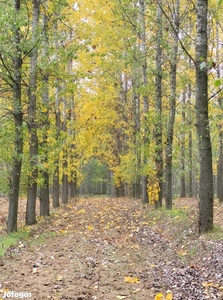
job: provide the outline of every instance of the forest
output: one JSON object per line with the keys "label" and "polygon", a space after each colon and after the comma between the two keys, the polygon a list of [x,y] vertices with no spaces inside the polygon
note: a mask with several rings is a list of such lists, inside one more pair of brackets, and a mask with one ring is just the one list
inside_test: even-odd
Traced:
{"label": "forest", "polygon": [[0,191],[2,196],[8,195],[9,206],[8,210],[7,233],[17,230],[19,197],[25,196],[27,200],[25,218],[26,226],[37,223],[36,206],[40,200],[40,216],[49,216],[51,198],[54,209],[80,194],[100,194],[115,197],[140,197],[143,204],[149,203],[159,209],[165,200],[165,207],[171,211],[173,198],[199,198],[199,232],[203,233],[213,228],[213,209],[214,197],[223,202],[223,194],[222,71],[222,1],[212,0],[173,0],[94,0],[71,1],[67,0],[1,0],[0,5],[1,10],[0,25],[0,55],[1,91],[0,106],[1,121],[0,132]]}

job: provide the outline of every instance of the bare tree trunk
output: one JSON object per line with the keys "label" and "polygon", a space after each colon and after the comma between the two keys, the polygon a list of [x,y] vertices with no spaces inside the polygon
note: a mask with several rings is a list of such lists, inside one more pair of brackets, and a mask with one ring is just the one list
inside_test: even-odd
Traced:
{"label": "bare tree trunk", "polygon": [[200,166],[199,197],[199,232],[204,233],[213,228],[213,181],[212,158],[212,150],[209,125],[208,106],[208,80],[207,67],[206,60],[207,62],[208,41],[207,22],[208,0],[197,0],[197,23],[196,30],[197,34],[196,39],[196,117],[197,121],[196,126],[197,130],[199,153]]}
{"label": "bare tree trunk", "polygon": [[174,130],[175,117],[176,107],[176,78],[177,66],[178,44],[178,38],[180,18],[180,0],[176,0],[175,5],[175,12],[174,25],[175,29],[173,47],[170,62],[171,66],[170,77],[171,90],[170,95],[170,106],[169,119],[167,129],[167,133],[166,156],[166,209],[172,209],[172,200],[173,196],[172,187],[172,150]]}
{"label": "bare tree trunk", "polygon": [[[62,184],[62,202],[63,204],[67,204],[68,202],[68,154],[66,142],[65,140],[63,147],[63,165]],[[62,117],[62,129],[65,133],[67,129],[67,111],[66,113],[67,107],[67,102],[65,96],[62,99],[63,106]]]}
{"label": "bare tree trunk", "polygon": [[[188,191],[189,197],[193,197],[194,193],[193,192],[193,144],[192,129],[190,128],[189,133],[188,152],[189,158],[188,156],[189,172],[189,182]],[[188,88],[188,104],[190,107],[191,103],[191,83],[189,83]],[[189,113],[189,117],[188,115],[189,123],[190,127],[191,127],[192,124],[190,112]]]}
{"label": "bare tree trunk", "polygon": [[[59,207],[60,199],[60,186],[59,177],[60,173],[59,162],[59,152],[58,154],[56,150],[55,153],[55,158],[54,165],[55,163],[55,168],[53,176],[53,206],[54,208]],[[56,144],[58,143],[60,135],[61,127],[61,123],[60,100],[60,91],[61,89],[59,80],[57,80],[57,85],[55,95],[55,119],[56,135],[55,140],[56,138]],[[57,52],[59,45],[58,44],[57,36],[55,40],[55,46]],[[57,35],[57,24],[55,20],[54,26],[54,30]],[[56,60],[57,58],[57,53],[56,54]]]}
{"label": "bare tree trunk", "polygon": [[[70,198],[75,198],[77,195],[77,172],[75,168],[74,170],[74,163],[71,167],[71,173],[70,177],[68,191],[69,189],[68,194]],[[70,150],[71,150],[69,154],[71,163],[71,165],[74,159],[75,161],[76,157],[76,139],[75,141],[76,136],[75,129],[71,129],[70,131],[70,135],[72,136],[73,141],[71,145],[70,146]],[[74,97],[72,97],[71,102],[71,110],[70,123],[71,121],[70,127],[73,127],[75,122],[75,117],[74,108],[75,110],[74,103]]]}
{"label": "bare tree trunk", "polygon": [[[139,138],[140,129],[141,125],[140,118],[140,96],[138,91],[140,84],[140,70],[138,65],[134,65],[133,67],[133,71],[132,88],[133,94],[132,98],[133,106],[132,104],[133,109],[134,135],[133,139],[135,155],[136,157],[135,176],[133,184],[133,196],[138,199],[140,198],[141,194],[140,176],[141,164],[141,150]],[[138,47],[139,46],[135,45],[135,49],[136,55],[137,57],[138,51]]]}
{"label": "bare tree trunk", "polygon": [[[22,131],[23,117],[21,99],[21,75],[22,61],[20,45],[20,29],[15,19],[16,25],[14,29],[14,40],[16,49],[14,59],[14,70],[13,87],[14,117],[15,133],[14,148],[14,152],[11,172],[9,184],[10,190],[9,197],[8,219],[7,224],[7,232],[9,233],[17,230],[18,201],[19,197],[20,182],[22,161],[23,145],[23,137]],[[20,11],[20,0],[15,0],[14,3],[15,16],[17,17]]]}
{"label": "bare tree trunk", "polygon": [[162,28],[162,0],[160,0],[157,6],[157,11],[156,22],[157,26],[156,43],[156,76],[155,80],[156,86],[156,92],[155,115],[155,141],[156,145],[155,150],[156,176],[158,181],[159,189],[158,201],[154,202],[156,208],[162,207],[163,184],[163,152],[162,137],[163,133],[162,122],[162,62],[163,64],[162,57],[162,35],[163,37]]}
{"label": "bare tree trunk", "polygon": [[217,174],[217,197],[219,200],[219,202],[223,202],[223,138],[222,129],[222,125],[219,125],[219,129],[218,142],[219,143],[218,156]]}
{"label": "bare tree trunk", "polygon": [[33,48],[31,52],[30,63],[30,76],[28,92],[29,107],[28,108],[28,118],[29,136],[30,158],[30,170],[28,178],[28,191],[27,195],[26,218],[26,225],[31,225],[36,223],[36,203],[37,189],[38,167],[38,140],[37,133],[36,110],[36,101],[37,79],[37,61],[38,57],[37,36],[39,23],[40,5],[40,0],[33,0],[33,11],[32,32],[32,36]]}
{"label": "bare tree trunk", "polygon": [[110,194],[111,198],[115,198],[116,196],[116,189],[114,181],[114,171],[111,170],[110,173],[110,181],[111,185],[110,190]]}
{"label": "bare tree trunk", "polygon": [[[59,155],[56,150],[56,154],[54,165],[55,163],[55,168],[53,176],[53,206],[54,208],[59,207],[60,191],[59,172],[60,174],[59,161]],[[61,128],[61,124],[60,115],[61,115],[60,110],[60,87],[58,87],[56,88],[55,99],[55,115],[56,137],[55,137],[57,142],[58,142],[60,135]]]}
{"label": "bare tree trunk", "polygon": [[[142,58],[142,83],[144,87],[146,87],[148,83],[147,70],[147,54],[146,37],[146,33],[145,16],[146,4],[145,0],[139,0],[140,21],[140,35],[141,43],[140,47]],[[142,145],[142,168],[147,165],[148,162],[147,155],[149,144],[149,132],[148,127],[147,116],[149,109],[149,104],[148,95],[143,94],[143,111],[142,130],[143,134]],[[148,175],[144,171],[141,178],[142,184],[142,203],[144,204],[149,202],[148,195],[147,187],[148,181]]]}
{"label": "bare tree trunk", "polygon": [[[218,155],[217,174],[217,197],[219,200],[219,202],[223,202],[223,137],[222,128],[223,130],[222,124],[219,124],[218,127],[219,134],[218,135]],[[220,81],[221,77],[221,73],[220,64],[219,66],[221,59],[219,54],[220,52],[220,48],[219,29],[219,25],[217,22],[216,27],[216,36],[217,44],[216,51],[217,71],[217,77]],[[222,112],[222,93],[221,93],[218,98],[219,107]]]}
{"label": "bare tree trunk", "polygon": [[[186,162],[185,155],[185,128],[183,127],[181,135],[181,167],[180,186],[180,196],[181,198],[185,198],[186,196],[186,185],[185,166],[185,160]],[[186,123],[186,115],[185,111],[186,101],[186,94],[184,90],[182,98],[182,125],[185,125]]]}
{"label": "bare tree trunk", "polygon": [[[40,171],[41,178],[42,180],[42,184],[39,191],[40,207],[40,216],[46,216],[50,214],[50,208],[49,185],[49,179],[48,166],[47,168],[48,162],[48,153],[47,149],[48,149],[47,141],[49,125],[48,116],[49,118],[49,75],[47,70],[45,71],[43,70],[44,74],[42,80],[43,85],[42,100],[43,110],[41,115],[42,117],[41,123],[42,125],[42,139],[40,143],[41,158],[41,162],[42,168]],[[49,45],[48,36],[48,17],[45,13],[43,16],[43,43],[42,58],[47,64],[48,56],[48,49]],[[47,0],[45,3],[45,7],[47,10]]]}

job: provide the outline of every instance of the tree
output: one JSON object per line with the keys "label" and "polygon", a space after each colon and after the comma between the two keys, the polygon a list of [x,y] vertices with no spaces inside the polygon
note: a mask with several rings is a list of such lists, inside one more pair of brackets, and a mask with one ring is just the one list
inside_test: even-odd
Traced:
{"label": "tree", "polygon": [[158,184],[159,184],[159,194],[158,199],[155,203],[155,207],[162,207],[163,187],[163,145],[162,140],[163,142],[162,113],[162,79],[163,75],[162,68],[163,61],[162,56],[162,49],[163,27],[162,29],[163,24],[162,15],[163,15],[162,10],[162,0],[157,5],[157,13],[156,17],[157,29],[156,52],[156,73],[155,80],[156,84],[155,86],[156,90],[155,113],[155,118],[154,133],[156,146],[155,149],[155,159]]}
{"label": "tree", "polygon": [[[143,109],[142,130],[142,159],[143,169],[147,170],[146,169],[148,152],[149,142],[149,130],[147,119],[148,118],[149,106],[148,92],[146,90],[148,82],[147,71],[147,50],[146,27],[145,17],[146,11],[146,1],[144,0],[140,0],[139,3],[139,18],[140,32],[139,37],[141,41],[140,47],[142,59],[142,84],[144,88],[143,99]],[[143,171],[142,178],[141,177],[142,185],[142,202],[143,204],[148,203],[149,199],[148,198],[147,186],[148,182],[148,178],[147,171]]]}
{"label": "tree", "polygon": [[[219,200],[219,202],[223,202],[223,134],[222,130],[223,130],[221,122],[218,126],[219,133],[218,136],[218,142],[219,146],[218,147],[218,155],[217,174],[217,197]],[[220,61],[220,49],[219,30],[219,25],[217,22],[216,27],[216,39],[217,41],[216,52],[217,72],[217,76],[218,80],[221,80],[221,76]],[[222,110],[222,93],[220,93],[218,97],[218,99],[219,109]]]}
{"label": "tree", "polygon": [[30,73],[28,91],[28,125],[29,133],[30,163],[30,172],[28,176],[28,191],[27,195],[26,218],[26,224],[29,225],[36,223],[36,204],[37,190],[38,168],[38,148],[37,125],[36,115],[37,107],[37,70],[38,48],[38,36],[39,26],[40,4],[40,0],[33,0],[32,5],[33,5],[32,34],[32,49],[30,55]]}
{"label": "tree", "polygon": [[49,16],[47,15],[48,1],[45,1],[44,5],[43,18],[43,30],[42,37],[43,35],[42,48],[42,66],[47,65],[43,68],[42,81],[42,103],[41,107],[42,107],[40,119],[41,125],[40,124],[41,131],[41,135],[39,143],[40,165],[41,165],[40,170],[40,179],[41,181],[39,189],[40,209],[40,216],[46,216],[50,214],[49,176],[48,157],[48,145],[47,141],[49,128],[49,71],[47,67],[48,63],[49,51],[48,52],[49,46],[48,26],[49,20]]}
{"label": "tree", "polygon": [[177,81],[176,83],[177,67],[178,45],[178,38],[180,22],[180,0],[176,0],[175,5],[174,21],[173,28],[173,45],[170,51],[170,86],[171,84],[170,98],[169,119],[167,127],[167,131],[166,154],[166,209],[172,209],[172,185],[173,187],[172,180],[172,156],[173,148],[172,150],[173,144],[174,128],[176,108],[176,87]]}
{"label": "tree", "polygon": [[197,0],[197,13],[196,34],[197,32],[196,41],[196,120],[199,154],[200,171],[199,188],[199,232],[204,233],[213,228],[213,181],[212,158],[212,148],[210,136],[210,130],[208,110],[208,64],[207,60],[208,44],[208,31],[207,27],[208,19],[208,0]]}
{"label": "tree", "polygon": [[[55,132],[56,130],[55,137],[56,142],[55,145],[54,162],[55,168],[54,166],[53,181],[53,206],[54,208],[59,207],[60,189],[60,183],[59,179],[60,175],[59,160],[59,153],[58,149],[60,140],[61,124],[61,114],[60,103],[61,101],[60,96],[61,86],[59,78],[56,78],[55,97],[55,106],[54,110],[55,118]],[[58,29],[57,20],[55,20],[54,23],[55,41],[54,39],[55,49],[55,61],[59,61],[58,60],[59,42],[57,36]]]}
{"label": "tree", "polygon": [[[14,11],[15,19],[13,31],[13,35],[15,47],[13,62],[13,77],[11,78],[12,82],[13,96],[13,114],[15,130],[14,150],[11,173],[9,183],[10,190],[9,197],[9,206],[8,213],[7,230],[8,234],[10,232],[17,231],[17,225],[18,205],[21,171],[22,164],[23,144],[23,132],[22,134],[23,117],[21,95],[22,83],[21,85],[22,78],[21,74],[22,64],[22,51],[20,42],[21,40],[20,34],[21,34],[19,23],[19,17],[21,5],[20,0],[14,0]],[[2,55],[1,58],[2,61]]]}

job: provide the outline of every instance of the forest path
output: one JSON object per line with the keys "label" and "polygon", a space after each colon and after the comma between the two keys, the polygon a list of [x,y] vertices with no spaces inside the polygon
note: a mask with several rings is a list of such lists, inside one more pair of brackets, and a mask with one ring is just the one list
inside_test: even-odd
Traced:
{"label": "forest path", "polygon": [[[166,299],[223,299],[221,277],[213,290],[212,276],[216,271],[216,265],[212,271],[210,266],[198,260],[196,265],[186,259],[186,246],[182,248],[182,244],[177,248],[177,238],[171,241],[170,236],[167,231],[168,223],[163,222],[164,228],[160,230],[156,225],[156,218],[153,213],[148,217],[146,212],[147,208],[141,206],[140,201],[124,198],[115,199],[103,198],[81,199],[55,211],[52,217],[33,226],[33,237],[27,242],[22,242],[15,248],[9,250],[3,260],[3,264],[0,268],[1,297],[7,292],[10,300],[17,298],[10,292],[21,293],[29,292],[33,295],[21,294],[26,299],[64,299],[89,300],[93,299],[110,300],[122,299],[133,300],[153,300],[157,294],[162,293],[164,297],[156,296],[157,300]],[[190,229],[182,228],[186,231],[185,238],[191,234]],[[203,248],[208,252],[206,243]],[[173,228],[176,232],[181,228]],[[213,264],[207,257],[207,262]]]}

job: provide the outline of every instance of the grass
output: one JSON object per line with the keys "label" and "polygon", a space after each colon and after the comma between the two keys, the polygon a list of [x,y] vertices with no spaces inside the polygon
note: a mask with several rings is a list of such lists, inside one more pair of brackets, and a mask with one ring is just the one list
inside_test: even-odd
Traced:
{"label": "grass", "polygon": [[203,235],[209,239],[210,238],[214,240],[223,240],[223,230],[220,226],[216,225],[214,225],[213,229]]}
{"label": "grass", "polygon": [[193,219],[189,209],[181,209],[174,207],[172,210],[166,210],[165,208],[157,209],[153,209],[147,212],[147,217],[149,222],[151,222],[151,225],[156,227],[178,247],[180,247],[185,244],[186,241],[192,240],[196,238],[196,234],[193,227],[194,217]]}
{"label": "grass", "polygon": [[56,232],[49,232],[47,233],[43,233],[34,237],[34,239],[32,239],[31,243],[32,245],[39,244],[37,245],[42,244],[46,241],[44,240],[46,240],[51,237],[55,237],[57,235]]}
{"label": "grass", "polygon": [[185,210],[174,208],[171,210],[167,210],[163,208],[159,209],[156,209],[158,210],[153,209],[147,212],[147,215],[148,219],[158,220],[163,219],[167,219],[174,222],[174,221],[178,222],[178,220],[180,221],[185,220],[188,218],[187,213],[187,211]]}
{"label": "grass", "polygon": [[19,241],[23,241],[29,238],[30,234],[30,230],[29,230],[26,228],[25,228],[21,230],[18,230],[18,232],[11,233],[7,235],[0,236],[0,256],[3,256],[8,248],[12,247],[17,245]]}
{"label": "grass", "polygon": [[[31,233],[30,229],[25,227],[26,228],[21,229],[16,232],[5,235],[0,236],[0,257],[4,255],[8,248],[16,246],[21,242],[27,240],[31,237]],[[31,244],[40,244],[44,243],[45,240],[50,237],[55,237],[57,233],[53,232],[48,232],[50,233],[43,233],[34,237],[32,237]]]}

